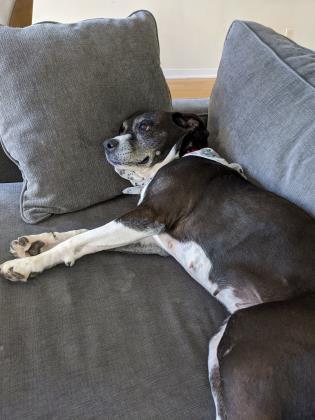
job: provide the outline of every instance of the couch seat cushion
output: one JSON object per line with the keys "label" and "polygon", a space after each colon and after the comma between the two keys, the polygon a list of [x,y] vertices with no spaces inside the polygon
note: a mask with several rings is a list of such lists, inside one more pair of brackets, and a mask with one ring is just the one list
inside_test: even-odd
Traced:
{"label": "couch seat cushion", "polygon": [[[195,282],[184,271],[171,257],[129,255],[116,252],[104,252],[82,258],[70,269],[63,266],[55,267],[25,284],[14,284],[0,278],[0,356],[1,398],[0,419],[25,419],[79,418],[160,419],[203,419],[214,418],[214,409],[208,384],[207,365],[208,341],[223,320],[226,314],[223,308]],[[61,231],[84,227],[92,228],[103,224],[133,207],[136,201],[135,197],[124,197],[75,213],[53,217],[37,225],[27,225],[19,217],[19,195],[23,184],[0,184],[0,263],[10,258],[8,251],[9,242],[18,236],[48,231]]]}

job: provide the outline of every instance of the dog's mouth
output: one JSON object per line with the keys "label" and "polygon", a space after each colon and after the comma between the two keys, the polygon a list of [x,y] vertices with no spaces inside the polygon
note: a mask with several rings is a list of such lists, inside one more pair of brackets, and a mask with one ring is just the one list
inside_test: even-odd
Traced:
{"label": "dog's mouth", "polygon": [[148,155],[147,157],[145,157],[142,161],[137,164],[142,165],[143,165],[149,162],[149,158],[150,159]]}
{"label": "dog's mouth", "polygon": [[111,156],[106,156],[108,161],[113,165],[116,166],[131,166],[144,165],[148,163],[150,159],[150,158],[151,157],[147,156],[142,160],[138,162],[121,162],[110,157]]}

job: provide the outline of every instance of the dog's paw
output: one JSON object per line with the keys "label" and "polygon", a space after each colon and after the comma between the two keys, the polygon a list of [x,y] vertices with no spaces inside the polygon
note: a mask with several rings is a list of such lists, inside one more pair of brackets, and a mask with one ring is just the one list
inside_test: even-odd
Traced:
{"label": "dog's paw", "polygon": [[26,258],[18,259],[8,261],[0,265],[0,275],[8,280],[16,282],[16,281],[27,282],[28,278],[36,274],[36,270],[34,269],[34,265],[31,257]]}
{"label": "dog's paw", "polygon": [[39,235],[31,235],[29,236],[24,236],[20,237],[16,240],[12,241],[10,245],[10,253],[14,256],[20,258],[28,257],[37,255],[42,252],[45,251],[46,245],[44,241],[38,239]]}

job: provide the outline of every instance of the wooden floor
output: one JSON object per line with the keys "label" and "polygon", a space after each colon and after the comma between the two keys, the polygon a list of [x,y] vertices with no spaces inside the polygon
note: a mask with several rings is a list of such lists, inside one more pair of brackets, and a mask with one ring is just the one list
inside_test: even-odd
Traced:
{"label": "wooden floor", "polygon": [[168,79],[167,81],[173,98],[205,98],[209,97],[213,87],[215,80],[214,78],[197,78],[195,79]]}
{"label": "wooden floor", "polygon": [[33,4],[33,0],[16,0],[12,13],[10,21],[10,26],[15,27],[23,27],[28,26],[32,24],[32,16]]}

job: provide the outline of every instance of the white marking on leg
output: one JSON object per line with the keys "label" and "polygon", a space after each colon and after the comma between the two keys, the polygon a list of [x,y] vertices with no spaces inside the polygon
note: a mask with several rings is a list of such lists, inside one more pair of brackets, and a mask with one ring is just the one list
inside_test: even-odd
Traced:
{"label": "white marking on leg", "polygon": [[226,288],[222,289],[216,294],[216,298],[225,306],[230,313],[233,313],[240,309],[256,305],[262,303],[262,300],[256,290],[252,288],[249,288],[245,290],[238,290],[238,297],[236,294],[236,290],[230,286]]}
{"label": "white marking on leg", "polygon": [[213,295],[218,289],[216,282],[211,281],[210,274],[212,267],[211,262],[201,247],[193,241],[183,242],[178,241],[167,234],[160,234],[153,237],[161,247],[166,250],[169,254],[175,258],[188,273],[194,279],[209,292]]}
{"label": "white marking on leg", "polygon": [[185,242],[181,242],[173,238],[169,234],[164,234],[155,235],[154,238],[161,247],[178,261],[187,272],[194,279],[225,306],[231,314],[240,309],[262,303],[262,300],[257,292],[253,287],[249,287],[245,290],[238,290],[236,295],[235,288],[229,287],[220,290],[218,283],[212,280],[211,277],[212,263],[201,247],[193,241]]}
{"label": "white marking on leg", "polygon": [[214,335],[210,341],[209,345],[208,364],[209,380],[212,394],[215,405],[216,411],[216,420],[222,420],[225,416],[224,409],[222,392],[221,387],[222,386],[220,372],[220,368],[218,359],[217,355],[218,347],[224,334],[227,324],[227,320],[221,327],[218,333]]}

